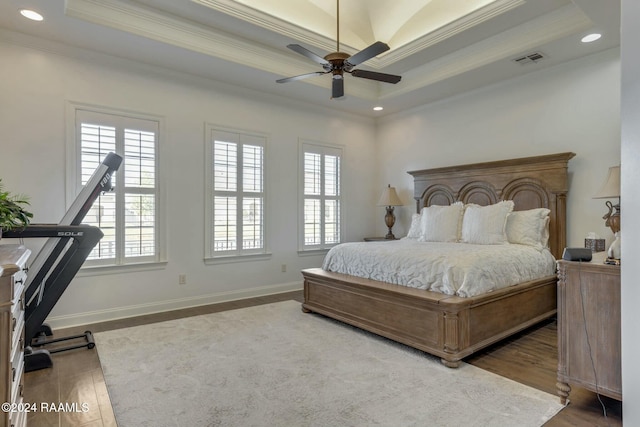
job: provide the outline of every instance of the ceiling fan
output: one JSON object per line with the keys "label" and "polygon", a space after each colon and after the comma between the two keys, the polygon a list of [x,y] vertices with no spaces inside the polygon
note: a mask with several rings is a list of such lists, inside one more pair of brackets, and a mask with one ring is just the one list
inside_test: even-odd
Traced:
{"label": "ceiling fan", "polygon": [[285,83],[325,74],[332,74],[332,98],[339,98],[344,96],[344,72],[353,76],[382,82],[396,84],[401,80],[401,76],[382,73],[364,70],[352,69],[356,66],[390,49],[390,47],[385,43],[378,41],[368,47],[353,55],[348,54],[340,51],[339,0],[336,0],[337,4],[337,44],[336,51],[328,54],[322,57],[297,44],[290,44],[286,47],[322,65],[324,71],[319,71],[281,79],[275,81],[278,83]]}

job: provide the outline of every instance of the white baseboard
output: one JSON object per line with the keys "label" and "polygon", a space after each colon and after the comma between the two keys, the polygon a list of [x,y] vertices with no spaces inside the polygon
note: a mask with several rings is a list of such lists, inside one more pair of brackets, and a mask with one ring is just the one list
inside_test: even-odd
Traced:
{"label": "white baseboard", "polygon": [[135,305],[75,314],[49,317],[46,321],[53,329],[65,328],[132,317],[200,306],[282,293],[300,290],[304,287],[301,281],[282,284],[206,295]]}

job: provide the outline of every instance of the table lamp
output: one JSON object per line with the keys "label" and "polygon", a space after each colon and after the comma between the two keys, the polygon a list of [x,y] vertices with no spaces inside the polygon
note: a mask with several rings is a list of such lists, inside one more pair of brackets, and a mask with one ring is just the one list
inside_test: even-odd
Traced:
{"label": "table lamp", "polygon": [[386,208],[385,223],[388,228],[388,233],[385,237],[385,239],[396,239],[392,232],[392,228],[395,222],[394,206],[401,206],[402,203],[398,196],[396,192],[395,187],[391,187],[389,183],[388,188],[385,188],[377,204],[379,206],[385,206]]}

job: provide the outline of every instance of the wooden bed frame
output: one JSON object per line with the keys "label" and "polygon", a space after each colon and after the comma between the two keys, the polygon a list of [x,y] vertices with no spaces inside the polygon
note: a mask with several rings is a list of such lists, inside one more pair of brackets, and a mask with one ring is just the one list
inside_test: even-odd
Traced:
{"label": "wooden bed frame", "polygon": [[[319,313],[438,356],[447,367],[458,367],[462,359],[485,347],[554,315],[556,311],[556,287],[557,279],[555,275],[477,296],[465,298],[410,288],[313,268],[302,271],[304,279],[304,296],[303,311]],[[423,206],[448,205],[456,201],[486,205],[503,200],[514,200],[516,210],[544,207],[550,209],[550,248],[556,259],[560,258],[566,242],[566,198],[568,183],[567,165],[574,153],[567,152],[557,154],[407,172],[414,177],[414,194],[418,212]]]}

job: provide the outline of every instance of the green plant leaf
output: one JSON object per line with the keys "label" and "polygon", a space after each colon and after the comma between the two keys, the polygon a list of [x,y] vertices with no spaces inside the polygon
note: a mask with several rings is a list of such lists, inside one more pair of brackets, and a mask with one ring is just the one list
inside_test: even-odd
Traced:
{"label": "green plant leaf", "polygon": [[30,205],[27,196],[20,194],[13,195],[9,191],[5,191],[2,183],[2,179],[0,177],[0,227],[4,230],[11,230],[17,228],[24,228],[29,224],[33,216],[25,207]]}

